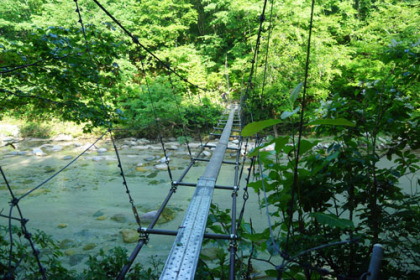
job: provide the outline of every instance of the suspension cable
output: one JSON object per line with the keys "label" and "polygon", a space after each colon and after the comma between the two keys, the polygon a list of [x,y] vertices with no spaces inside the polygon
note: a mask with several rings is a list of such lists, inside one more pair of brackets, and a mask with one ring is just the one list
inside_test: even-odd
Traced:
{"label": "suspension cable", "polygon": [[267,73],[269,47],[273,24],[272,22],[273,8],[274,0],[272,0],[271,3],[270,13],[269,26],[269,31],[267,41],[265,57],[265,62],[263,79],[262,88],[260,98],[260,104],[262,110],[262,100],[264,96],[264,92],[266,79]]}
{"label": "suspension cable", "polygon": [[66,165],[54,174],[42,182],[38,185],[27,192],[18,198],[18,200],[20,200],[32,193],[34,191],[38,189],[45,184],[54,178],[66,169],[76,161],[89,150],[98,142],[104,137],[107,132],[104,132],[100,137],[96,139],[96,141],[92,143],[92,144],[76,157],[72,160]]}
{"label": "suspension cable", "polygon": [[[104,95],[99,85],[99,76],[98,69],[95,69],[94,74],[95,72],[95,76],[96,88],[98,93],[103,107],[105,120],[109,121],[108,122],[108,130],[118,162],[118,167],[120,170],[120,175],[122,178],[124,187],[125,187],[128,198],[131,205],[132,211],[135,219],[139,227],[141,228],[141,222],[140,217],[136,208],[128,186],[122,163],[116,143],[112,133],[112,123],[111,118],[104,101]],[[93,68],[98,68],[98,66],[95,62],[92,55],[88,42],[84,24],[82,18],[80,10],[78,3],[78,0],[74,0],[76,7],[76,11],[79,17],[79,21],[78,21],[81,25],[83,35],[85,42],[85,46],[88,53]]]}
{"label": "suspension cable", "polygon": [[69,54],[59,57],[55,57],[53,56],[46,59],[41,59],[33,63],[20,65],[10,66],[1,66],[0,68],[4,68],[2,69],[9,68],[13,68],[11,69],[0,71],[0,74],[4,74],[9,73],[22,69],[27,68],[33,66],[40,66],[40,64],[43,64],[51,60],[61,60],[69,57],[71,55]]}
{"label": "suspension cable", "polygon": [[103,108],[105,119],[106,120],[108,119],[109,123],[109,127],[111,127],[111,122],[110,118],[109,113],[105,105],[103,92],[101,90],[99,83],[99,78],[98,67],[93,58],[89,45],[87,38],[86,31],[82,18],[78,3],[78,0],[74,0],[76,7],[76,11],[78,15],[79,19],[78,23],[80,23],[85,43],[85,47],[88,53],[92,66],[94,69],[96,88],[100,98]]}
{"label": "suspension cable", "polygon": [[[248,96],[249,92],[251,88],[253,75],[254,73],[254,69],[256,61],[257,53],[258,53],[260,44],[262,29],[263,22],[265,21],[265,12],[268,0],[264,1],[263,9],[262,13],[259,19],[260,19],[260,23],[257,37],[256,46],[254,50],[254,53],[253,58],[251,61],[251,69],[246,88],[245,93],[241,92],[241,97],[240,104],[241,108],[243,108],[245,104],[245,102]],[[251,118],[253,119],[252,111],[250,109]]]}
{"label": "suspension cable", "polygon": [[162,137],[160,124],[157,117],[155,105],[153,100],[152,95],[150,88],[149,82],[148,82],[143,61],[143,60],[142,56],[140,59],[142,70],[144,77],[148,94],[152,107],[156,128],[158,131],[158,136],[161,144],[165,159],[165,164],[166,162],[168,174],[171,181],[172,186],[174,186],[174,183],[172,174],[171,169],[169,163],[169,159],[167,155],[165,145]]}
{"label": "suspension cable", "polygon": [[288,213],[289,219],[287,227],[287,235],[285,244],[285,248],[286,252],[288,249],[290,234],[290,229],[292,224],[293,216],[294,200],[296,189],[298,186],[298,172],[299,158],[302,134],[303,130],[304,114],[306,99],[307,84],[309,68],[309,64],[311,43],[311,38],[313,26],[313,19],[315,0],[312,0],[311,7],[310,24],[309,29],[309,33],[307,47],[307,52],[305,68],[305,76],[303,88],[303,93],[301,105],[302,109],[301,108],[300,118],[298,138],[296,153],[296,157],[295,164],[293,180],[293,186],[291,192],[291,196],[288,209]]}
{"label": "suspension cable", "polygon": [[192,159],[192,157],[191,148],[190,148],[188,136],[187,136],[185,131],[184,116],[182,116],[180,106],[178,102],[178,100],[176,96],[175,91],[174,85],[170,73],[168,73],[169,80],[171,87],[172,95],[175,102],[179,117],[182,123],[182,134],[184,138],[187,148],[190,159],[191,161]]}
{"label": "suspension cable", "polygon": [[9,183],[3,170],[0,165],[0,172],[4,180],[10,195],[12,199],[10,203],[11,204],[8,217],[9,221],[9,239],[10,243],[9,252],[8,273],[6,275],[6,279],[14,279],[13,274],[18,265],[21,262],[19,261],[14,269],[12,266],[13,245],[12,220],[13,208],[16,207],[18,211],[20,219],[21,229],[23,236],[27,239],[30,244],[33,254],[37,262],[38,267],[43,279],[43,280],[47,280],[46,273],[46,269],[42,265],[41,261],[39,257],[39,250],[36,249],[31,237],[33,236],[29,233],[26,227],[26,223],[30,220],[24,219],[24,218],[21,210],[19,204],[20,199],[15,196]]}
{"label": "suspension cable", "polygon": [[93,0],[100,9],[107,14],[107,16],[111,18],[132,40],[135,44],[139,46],[152,56],[155,59],[164,67],[169,71],[171,72],[180,78],[185,82],[196,88],[205,91],[207,90],[199,86],[191,82],[165,63],[148,48],[143,45],[143,44],[139,42],[138,38],[135,36],[118,21],[107,9],[96,0]]}

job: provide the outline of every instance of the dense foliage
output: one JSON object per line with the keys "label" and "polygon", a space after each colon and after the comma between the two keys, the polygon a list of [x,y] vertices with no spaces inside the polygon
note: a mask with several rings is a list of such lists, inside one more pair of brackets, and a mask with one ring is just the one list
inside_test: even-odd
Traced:
{"label": "dense foliage", "polygon": [[[309,25],[310,1],[286,0],[268,4],[252,85],[248,81],[263,2],[259,0],[196,0],[104,1],[103,5],[149,50],[158,56],[165,65],[131,42],[130,38],[91,1],[79,0],[80,13],[85,29],[81,28],[74,1],[34,0],[3,0],[0,6],[0,118],[6,115],[34,120],[48,120],[52,117],[86,124],[86,129],[112,125],[137,128],[130,133],[137,136],[154,136],[159,131],[180,136],[182,127],[203,129],[207,123],[212,123],[220,110],[219,96],[223,94],[230,100],[238,100],[245,87],[249,88],[246,110],[253,113],[253,120],[277,119],[256,126],[253,133],[273,125],[274,135],[266,143],[275,145],[274,151],[255,150],[250,156],[259,156],[263,167],[257,180],[249,185],[258,192],[267,191],[274,235],[267,229],[255,231],[250,223],[243,223],[239,248],[242,258],[237,262],[238,272],[244,278],[250,278],[253,263],[259,254],[278,255],[272,240],[291,257],[319,245],[346,239],[358,239],[354,243],[311,252],[291,261],[283,263],[283,277],[290,279],[318,279],[322,272],[319,268],[328,268],[333,275],[342,275],[352,279],[360,277],[366,270],[373,243],[385,244],[384,278],[419,279],[419,182],[412,181],[412,191],[403,190],[399,182],[405,176],[418,173],[419,128],[420,20],[418,1],[372,0],[316,0],[306,100],[301,99]],[[215,266],[200,262],[200,279],[226,278],[227,252],[219,252]],[[229,213],[213,206],[208,226],[215,232],[229,233]],[[297,125],[303,104],[306,108],[304,116],[306,136],[329,137],[328,143],[302,139],[297,170]],[[169,75],[166,64],[189,81],[208,90],[203,92],[175,75]],[[89,261],[103,273],[105,255]],[[276,263],[277,268],[265,273],[277,277],[280,263]],[[119,250],[115,257],[118,264],[125,262]],[[385,158],[392,164],[388,167],[381,164]],[[229,245],[219,241],[218,245]]]}

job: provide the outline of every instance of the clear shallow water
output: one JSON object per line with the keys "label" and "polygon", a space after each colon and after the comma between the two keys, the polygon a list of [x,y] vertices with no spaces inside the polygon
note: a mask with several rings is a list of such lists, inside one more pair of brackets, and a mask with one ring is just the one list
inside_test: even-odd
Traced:
{"label": "clear shallow water", "polygon": [[[29,219],[27,226],[29,231],[34,233],[36,229],[44,231],[60,243],[65,255],[62,259],[63,264],[69,268],[82,271],[89,255],[96,255],[100,249],[107,250],[117,246],[125,247],[130,254],[137,243],[124,243],[121,231],[127,229],[136,231],[137,227],[125,189],[114,150],[109,140],[102,140],[64,171],[40,188],[21,200],[19,204],[25,218]],[[60,142],[37,141],[31,142],[26,141],[16,144],[16,151],[10,147],[0,147],[0,163],[16,196],[20,196],[41,183],[70,162],[70,159],[62,159],[66,156],[76,157],[90,142],[80,143],[81,147],[75,146],[76,141]],[[160,163],[156,161],[164,156],[159,144],[152,144],[148,150],[139,150],[132,147],[122,147],[123,143],[117,142],[129,189],[140,215],[150,211],[157,210],[169,192],[170,182],[167,170],[158,170],[153,166]],[[158,225],[154,228],[176,230],[181,222],[195,189],[190,187],[180,186],[167,205],[175,214],[172,220]],[[142,250],[137,260],[143,262],[156,255],[164,262],[172,246],[174,236],[151,235],[149,243]],[[178,179],[189,162],[189,158],[186,147],[177,143],[166,143],[166,147],[177,145],[178,149],[170,151],[170,164],[174,180]],[[264,221],[264,217],[258,209],[257,196],[250,191],[251,197],[247,204],[247,221],[252,214],[255,226]],[[231,191],[223,190],[215,190],[213,200],[222,209],[232,207]],[[217,184],[233,186],[234,169],[233,165],[223,165]],[[196,183],[198,178],[203,173],[206,163],[198,162],[184,178],[184,182]],[[0,207],[4,214],[8,213],[10,197],[3,180],[0,180]],[[32,154],[32,148],[43,146],[44,156],[36,156]],[[238,212],[242,204],[242,191],[238,197]],[[52,151],[54,145],[61,145],[62,151]],[[0,217],[0,224],[7,225],[8,220]],[[26,152],[26,155],[12,155],[17,151]],[[97,153],[99,148],[107,148],[106,152]],[[195,142],[193,152],[198,152],[198,146]],[[228,153],[225,160],[235,159]],[[152,157],[156,158],[151,161],[147,161]],[[139,162],[144,166],[138,167]],[[17,218],[17,210],[14,214]],[[17,222],[12,222],[18,226]]]}
{"label": "clear shallow water", "polygon": [[[82,271],[89,255],[95,256],[101,248],[106,251],[116,246],[125,247],[130,255],[136,243],[124,243],[121,230],[136,230],[137,226],[127,197],[114,151],[109,140],[102,140],[66,170],[37,190],[20,201],[20,205],[24,216],[30,220],[27,226],[30,232],[40,229],[50,235],[62,245],[65,254],[62,259],[63,264],[69,268]],[[19,196],[41,183],[71,161],[62,158],[66,156],[76,157],[90,141],[80,142],[81,148],[75,145],[76,141],[60,142],[36,141],[26,141],[16,145],[17,150],[7,147],[0,147],[0,163],[15,193]],[[159,163],[156,161],[164,156],[159,144],[150,145],[149,149],[141,150],[123,146],[123,142],[117,142],[128,185],[140,215],[158,208],[170,190],[170,180],[166,170],[158,170],[153,166]],[[195,188],[179,186],[177,191],[172,197],[168,205],[175,213],[173,220],[157,225],[156,228],[176,230],[182,220]],[[150,256],[157,256],[164,262],[171,248],[174,237],[151,235],[149,243],[142,250],[137,258],[138,262],[147,263]],[[177,145],[178,149],[170,151],[170,163],[174,180],[178,179],[189,162],[186,147],[175,143],[166,143],[166,147]],[[260,211],[256,194],[250,189],[250,198],[247,203],[245,221],[252,217],[253,225],[257,230],[267,228],[267,220],[264,210]],[[213,200],[221,208],[231,209],[231,191],[215,190]],[[417,180],[419,173],[402,177],[400,182],[404,191],[408,193],[418,192]],[[234,167],[230,165],[223,165],[217,184],[233,186]],[[206,162],[198,162],[185,177],[184,182],[195,183],[204,170]],[[0,208],[4,214],[8,213],[10,197],[3,180],[0,180]],[[32,154],[32,149],[47,144],[51,144],[42,149],[47,155],[40,157]],[[380,162],[380,167],[390,167],[394,163],[384,160]],[[238,197],[238,213],[242,204],[242,190]],[[261,264],[253,263],[257,270],[268,268]],[[60,145],[63,149],[59,151],[52,151],[53,145]],[[25,151],[27,155],[10,155],[17,151]],[[6,225],[8,220],[0,217],[0,224]],[[98,153],[98,148],[107,148],[106,152]],[[195,142],[193,151],[198,152],[198,144]],[[228,153],[226,160],[234,160]],[[156,157],[151,161],[147,161],[151,157]],[[140,167],[136,167],[140,163],[144,164]],[[242,189],[245,182],[241,182]]]}

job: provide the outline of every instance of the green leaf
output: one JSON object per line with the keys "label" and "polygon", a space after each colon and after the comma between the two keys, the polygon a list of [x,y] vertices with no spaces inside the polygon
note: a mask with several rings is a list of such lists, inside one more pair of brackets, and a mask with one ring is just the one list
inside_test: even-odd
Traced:
{"label": "green leaf", "polygon": [[273,269],[268,269],[270,270],[265,270],[265,272],[266,276],[270,277],[274,277],[277,278],[278,276],[278,271]]}
{"label": "green leaf", "polygon": [[314,147],[314,146],[318,144],[319,141],[311,142],[307,140],[303,139],[302,138],[300,145],[300,154],[303,154]]}
{"label": "green leaf", "polygon": [[253,188],[255,192],[258,192],[260,188],[261,190],[262,188],[262,181],[260,180],[258,181],[249,183],[248,186],[249,187]]}
{"label": "green leaf", "polygon": [[354,127],[355,125],[355,124],[347,120],[342,118],[337,118],[339,119],[321,119],[313,121],[307,124],[308,125],[330,125],[343,126],[347,126]]}
{"label": "green leaf", "polygon": [[296,87],[292,92],[290,96],[290,100],[292,105],[294,104],[302,88],[303,84],[303,82],[299,83]]}
{"label": "green leaf", "polygon": [[258,151],[270,145],[274,142],[275,142],[275,139],[274,139],[270,141],[266,143],[265,143],[262,145],[255,148],[251,151],[250,151],[248,155],[249,157],[256,156],[258,155]]}
{"label": "green leaf", "polygon": [[281,119],[283,120],[297,113],[300,109],[299,105],[298,107],[291,112],[287,111],[284,111],[281,115]]}
{"label": "green leaf", "polygon": [[274,119],[270,119],[268,120],[253,122],[245,126],[241,133],[243,137],[251,136],[257,133],[265,128],[272,126],[281,122],[283,120]]}
{"label": "green leaf", "polygon": [[266,147],[271,145],[271,144],[275,143],[275,150],[278,155],[282,150],[286,143],[287,144],[289,140],[289,137],[287,136],[284,137],[281,137],[275,138],[268,142],[267,142],[262,145],[255,148],[251,151],[248,154],[249,157],[256,156],[258,155],[258,151]]}
{"label": "green leaf", "polygon": [[314,217],[320,224],[328,225],[334,227],[340,228],[341,229],[350,228],[354,228],[354,225],[352,221],[347,219],[341,219],[332,214],[328,214],[318,212],[310,214],[310,216]]}
{"label": "green leaf", "polygon": [[278,155],[289,141],[289,137],[287,136],[283,137],[279,137],[274,139],[275,145],[275,150]]}

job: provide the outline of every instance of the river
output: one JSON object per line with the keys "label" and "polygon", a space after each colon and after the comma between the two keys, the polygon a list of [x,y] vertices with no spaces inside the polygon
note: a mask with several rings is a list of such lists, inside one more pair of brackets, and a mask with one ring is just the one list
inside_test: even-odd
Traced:
{"label": "river", "polygon": [[[64,253],[61,260],[66,267],[80,272],[85,268],[88,257],[97,255],[100,249],[107,251],[117,246],[126,248],[129,254],[136,245],[137,236],[135,232],[137,227],[119,169],[116,155],[110,140],[105,137],[96,144],[71,165],[53,179],[22,199],[19,203],[24,217],[30,220],[26,225],[31,233],[39,229],[52,236],[58,243]],[[93,139],[58,141],[35,139],[28,139],[11,145],[0,147],[0,164],[16,196],[21,196],[50,177],[74,159],[92,143]],[[124,139],[116,141],[129,190],[140,215],[157,210],[168,193],[171,186],[166,168],[156,168],[163,156],[160,144],[138,139]],[[168,205],[169,210],[162,221],[155,228],[176,230],[180,223],[194,191],[191,187],[179,186]],[[136,261],[147,263],[153,255],[164,263],[174,240],[173,236],[152,235],[147,245],[142,250]],[[172,140],[164,145],[169,149],[170,166],[175,181],[180,176],[190,161],[186,146]],[[257,196],[251,189],[245,216],[247,222],[251,217],[256,230],[268,227],[265,212],[260,210]],[[212,200],[222,209],[231,209],[231,191],[217,189]],[[217,184],[233,186],[234,165],[223,165]],[[5,216],[9,210],[10,196],[4,180],[0,180],[0,209]],[[410,193],[419,191],[417,181],[419,173],[401,178],[400,182],[405,192]],[[204,170],[206,162],[197,162],[185,178],[184,182],[196,183]],[[241,208],[245,173],[242,179],[240,192],[238,198],[238,212]],[[200,143],[195,142],[191,144],[193,153],[199,152]],[[392,162],[384,160],[380,162],[381,167],[390,166]],[[0,225],[8,225],[8,219],[0,217]],[[234,160],[233,154],[227,153],[225,160]],[[269,267],[256,264],[256,269],[261,270]],[[143,220],[143,226],[147,226],[147,221]],[[17,211],[12,215],[17,217]],[[14,220],[15,225],[20,225]]]}
{"label": "river", "polygon": [[[130,254],[136,244],[130,237],[137,227],[119,169],[116,155],[110,139],[102,139],[71,165],[53,179],[22,199],[19,203],[24,217],[28,219],[27,227],[31,233],[39,229],[50,235],[58,242],[64,253],[62,261],[67,268],[82,271],[89,255],[95,256],[101,249],[107,251],[116,246],[125,247]],[[68,141],[56,141],[37,139],[30,139],[13,144],[14,148],[10,145],[1,147],[0,164],[16,196],[21,196],[50,177],[74,159],[94,141],[92,140]],[[164,155],[159,143],[151,144],[144,140],[124,139],[116,141],[129,190],[140,215],[157,210],[168,193],[171,186],[168,171],[155,168]],[[188,207],[194,188],[180,185],[168,204],[169,211],[162,222],[154,228],[176,230],[183,218],[184,212]],[[148,244],[142,250],[137,259],[143,262],[153,256],[165,261],[174,240],[173,236],[152,235]],[[169,150],[170,166],[174,181],[180,176],[190,161],[186,146],[175,142],[168,142],[164,144]],[[252,215],[256,226],[264,221],[264,216],[259,209],[257,198],[253,191],[249,191],[251,196],[247,204],[247,220]],[[216,189],[213,200],[221,209],[232,208],[232,191]],[[233,186],[234,165],[223,165],[217,184]],[[3,214],[8,214],[10,197],[4,181],[0,179],[0,208]],[[196,183],[198,178],[203,173],[206,162],[197,162],[184,179],[184,182]],[[191,144],[193,154],[199,151],[200,143],[195,142]],[[238,197],[238,212],[242,204],[242,190]],[[8,219],[0,217],[0,225],[7,225]],[[234,154],[227,153],[225,160],[234,160]],[[143,222],[142,226],[147,226],[147,221]],[[124,243],[123,233],[127,235]],[[13,214],[17,218],[17,210]],[[20,225],[14,220],[14,225]]]}

